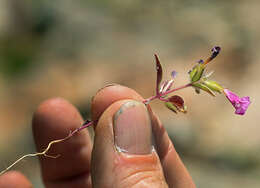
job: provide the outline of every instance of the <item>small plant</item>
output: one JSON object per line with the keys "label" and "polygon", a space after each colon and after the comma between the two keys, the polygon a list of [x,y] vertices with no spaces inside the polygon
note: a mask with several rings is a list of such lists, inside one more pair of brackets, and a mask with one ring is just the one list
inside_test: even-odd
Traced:
{"label": "small plant", "polygon": [[[251,102],[248,96],[240,98],[235,94],[226,88],[222,87],[218,82],[209,79],[213,72],[206,74],[204,73],[208,63],[212,61],[219,53],[221,48],[217,46],[211,50],[211,55],[205,60],[199,60],[195,66],[188,72],[189,79],[189,83],[179,87],[175,87],[175,83],[174,80],[177,75],[177,71],[172,71],[170,80],[162,81],[163,74],[163,70],[159,58],[155,53],[155,58],[157,74],[156,87],[156,94],[144,100],[143,102],[146,106],[153,100],[157,99],[163,102],[167,108],[176,113],[180,112],[187,113],[187,108],[182,97],[177,95],[168,96],[176,91],[189,87],[193,87],[196,93],[199,94],[201,90],[206,92],[213,96],[216,96],[216,93],[222,94],[223,93],[233,106],[235,109],[235,114],[244,115],[247,109]],[[49,150],[53,144],[62,142],[70,138],[75,135],[82,130],[88,127],[93,125],[93,121],[87,119],[80,127],[69,133],[67,137],[57,140],[50,142],[47,147],[44,151],[38,153],[28,154],[21,157],[0,173],[0,175],[4,173],[26,157],[43,156],[55,158],[59,157],[59,155],[55,156],[51,156],[47,154]]]}

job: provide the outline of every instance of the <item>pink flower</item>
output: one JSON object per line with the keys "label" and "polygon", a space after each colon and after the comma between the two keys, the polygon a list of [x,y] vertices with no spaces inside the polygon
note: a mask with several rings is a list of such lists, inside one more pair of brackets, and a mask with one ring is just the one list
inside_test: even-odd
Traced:
{"label": "pink flower", "polygon": [[251,102],[250,103],[250,98],[248,96],[240,98],[238,97],[240,96],[238,96],[227,89],[224,89],[224,92],[227,98],[231,103],[235,109],[236,109],[235,114],[242,115],[244,115],[247,109]]}

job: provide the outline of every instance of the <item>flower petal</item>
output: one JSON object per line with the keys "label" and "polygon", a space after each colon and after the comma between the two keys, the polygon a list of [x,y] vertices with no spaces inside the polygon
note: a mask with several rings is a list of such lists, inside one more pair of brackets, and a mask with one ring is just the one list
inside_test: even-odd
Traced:
{"label": "flower petal", "polygon": [[239,102],[239,97],[235,94],[227,89],[224,89],[224,92],[229,101],[231,102],[234,107],[236,107],[234,105]]}
{"label": "flower petal", "polygon": [[246,110],[242,109],[243,108],[238,108],[237,110],[236,108],[235,114],[242,115],[244,115]]}
{"label": "flower petal", "polygon": [[172,86],[174,81],[173,80],[169,80],[165,86],[164,87],[162,91],[162,93],[166,93],[165,92],[170,90]]}
{"label": "flower petal", "polygon": [[224,92],[226,96],[236,110],[235,113],[236,114],[240,115],[244,115],[249,106],[251,102],[249,97],[248,96],[240,98],[235,94],[227,89],[224,89]]}
{"label": "flower petal", "polygon": [[163,90],[168,83],[169,81],[170,80],[166,80],[162,82],[160,86],[159,93],[162,93]]}
{"label": "flower petal", "polygon": [[240,102],[245,103],[249,103],[250,104],[251,103],[250,98],[251,97],[248,96],[240,98]]}

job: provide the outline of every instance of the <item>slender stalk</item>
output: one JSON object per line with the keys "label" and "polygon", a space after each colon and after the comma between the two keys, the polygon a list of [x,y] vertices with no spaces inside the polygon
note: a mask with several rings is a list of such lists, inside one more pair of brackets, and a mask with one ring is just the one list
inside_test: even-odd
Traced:
{"label": "slender stalk", "polygon": [[159,97],[159,100],[166,102],[169,102],[169,100],[165,98],[161,97]]}
{"label": "slender stalk", "polygon": [[152,100],[159,99],[163,101],[167,102],[167,100],[163,98],[162,97],[166,95],[182,89],[192,86],[192,83],[188,83],[188,84],[181,86],[165,92],[163,93],[159,93],[159,94],[148,98],[143,101],[144,104],[149,104]]}
{"label": "slender stalk", "polygon": [[153,100],[159,98],[159,95],[155,95],[155,96],[150,97],[144,100],[143,102],[144,104],[148,104]]}
{"label": "slender stalk", "polygon": [[171,90],[164,92],[163,95],[160,96],[164,96],[173,92],[186,88],[192,86],[192,83],[188,83],[188,84],[181,86],[177,88],[175,88]]}
{"label": "slender stalk", "polygon": [[86,128],[92,125],[93,123],[93,121],[88,121],[88,120],[84,122],[81,127],[78,128],[71,132],[70,135],[72,136],[77,133]]}

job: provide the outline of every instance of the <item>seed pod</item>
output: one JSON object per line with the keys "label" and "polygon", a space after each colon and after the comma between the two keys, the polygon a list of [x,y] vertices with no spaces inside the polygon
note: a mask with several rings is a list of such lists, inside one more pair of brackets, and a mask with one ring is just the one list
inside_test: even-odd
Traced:
{"label": "seed pod", "polygon": [[165,102],[165,106],[172,111],[177,114],[178,109],[177,108],[177,107],[170,102]]}
{"label": "seed pod", "polygon": [[184,100],[179,96],[175,95],[173,96],[172,96],[168,98],[168,102],[165,102],[166,107],[173,111],[173,112],[177,113],[178,111],[181,112],[185,113],[187,112],[187,108],[184,104]]}

